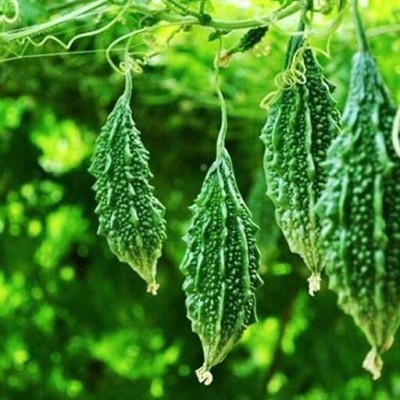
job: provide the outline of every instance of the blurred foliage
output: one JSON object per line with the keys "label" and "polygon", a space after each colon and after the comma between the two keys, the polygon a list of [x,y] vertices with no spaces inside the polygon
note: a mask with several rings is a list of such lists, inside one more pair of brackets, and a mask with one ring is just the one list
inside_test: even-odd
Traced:
{"label": "blurred foliage", "polygon": [[[375,383],[360,365],[369,347],[352,321],[337,308],[335,296],[325,287],[312,299],[306,289],[307,272],[298,257],[290,253],[275,223],[273,207],[266,197],[261,169],[263,149],[258,137],[267,113],[259,108],[260,100],[274,89],[274,77],[282,67],[288,32],[295,30],[296,18],[289,18],[272,27],[260,46],[251,52],[234,56],[228,69],[222,71],[222,88],[228,103],[229,121],[228,146],[234,162],[238,182],[260,226],[259,245],[263,254],[261,270],[265,283],[258,293],[258,322],[246,332],[240,344],[215,371],[214,383],[206,388],[197,383],[194,370],[202,364],[201,347],[186,318],[181,284],[183,280],[178,268],[184,249],[181,238],[187,228],[190,214],[187,208],[198,193],[205,171],[214,158],[215,141],[220,122],[220,112],[214,90],[212,64],[219,43],[208,41],[209,29],[196,27],[176,34],[167,49],[154,58],[135,79],[132,106],[135,119],[150,154],[156,194],[167,207],[168,237],[159,266],[161,289],[156,299],[146,294],[143,282],[127,266],[117,261],[102,238],[96,236],[97,223],[91,177],[87,172],[94,138],[123,89],[123,78],[111,70],[104,57],[105,46],[128,29],[119,23],[100,35],[78,40],[70,52],[61,52],[57,43],[49,41],[40,48],[18,43],[3,60],[17,53],[17,59],[2,64],[0,70],[1,95],[0,104],[0,400],[84,399],[89,400],[136,399],[259,400],[389,400],[400,398],[400,349],[397,341],[385,358],[383,377]],[[370,0],[363,10],[372,45],[383,74],[398,103],[400,99],[400,8],[393,3]],[[341,108],[347,92],[350,61],[356,45],[351,19],[348,14],[330,44],[331,58],[319,57],[330,79],[337,85],[336,97]],[[277,0],[246,2],[212,2],[215,15],[222,19],[248,18],[276,7]],[[52,8],[62,7],[62,2],[22,0],[20,24],[27,25],[46,21]],[[59,32],[67,37],[88,28],[88,21],[77,21]],[[223,47],[229,48],[237,43],[244,32],[239,31],[223,36]],[[150,39],[162,44],[171,34],[171,29],[161,29]],[[326,49],[326,41],[315,35],[313,45]],[[325,20],[316,16],[316,26],[323,26]]]}

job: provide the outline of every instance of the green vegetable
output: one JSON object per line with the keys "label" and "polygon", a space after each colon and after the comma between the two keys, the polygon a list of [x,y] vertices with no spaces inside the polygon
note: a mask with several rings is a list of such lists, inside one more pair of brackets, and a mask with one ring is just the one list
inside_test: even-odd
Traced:
{"label": "green vegetable", "polygon": [[157,260],[161,254],[162,243],[166,236],[166,224],[163,218],[165,208],[154,196],[154,188],[148,183],[152,175],[148,167],[149,155],[141,142],[140,133],[137,129],[133,120],[130,106],[131,88],[131,74],[126,72],[126,88],[124,94],[120,97],[97,138],[90,171],[97,178],[94,187],[98,204],[96,212],[99,216],[99,226],[98,233],[106,237],[110,248],[120,261],[128,263],[148,284],[148,291],[155,294],[158,288],[155,278]]}
{"label": "green vegetable", "polygon": [[246,327],[256,321],[255,292],[262,282],[258,274],[259,254],[256,244],[255,235],[257,228],[252,221],[250,212],[243,200],[237,185],[230,156],[224,146],[224,139],[226,128],[226,113],[223,107],[223,121],[217,145],[217,158],[208,171],[200,193],[192,207],[193,215],[191,225],[185,239],[187,250],[180,267],[185,277],[183,288],[186,294],[187,317],[192,321],[192,330],[199,335],[203,347],[204,365],[196,371],[199,381],[209,385],[212,381],[211,368],[222,361],[240,338]]}
{"label": "green vegetable", "polygon": [[233,48],[228,52],[231,54],[239,52],[245,52],[251,49],[263,39],[268,30],[268,26],[264,26],[260,27],[254,28],[248,30],[240,40],[240,42]]}
{"label": "green vegetable", "polygon": [[327,272],[329,276],[330,288],[337,292],[339,304],[345,312],[351,315],[356,323],[363,331],[372,347],[364,362],[363,366],[372,373],[375,379],[380,377],[382,365],[381,354],[390,347],[400,321],[400,205],[400,160],[394,151],[391,134],[396,108],[379,72],[375,61],[370,52],[356,8],[355,11],[362,47],[353,59],[350,89],[343,118],[346,129],[334,142],[329,150],[326,170],[329,174],[326,188],[318,205],[318,210],[322,220],[322,236],[327,258]]}
{"label": "green vegetable", "polygon": [[325,264],[321,251],[319,238],[320,226],[314,207],[326,182],[326,174],[322,166],[325,160],[327,150],[332,140],[338,134],[339,114],[331,95],[332,86],[323,75],[312,50],[301,36],[295,36],[290,40],[285,70],[280,77],[280,87],[270,108],[268,118],[262,132],[261,138],[265,145],[264,166],[268,189],[267,193],[276,206],[276,219],[286,238],[292,252],[299,253],[312,273],[309,279],[309,292],[312,294],[320,288],[320,273]]}

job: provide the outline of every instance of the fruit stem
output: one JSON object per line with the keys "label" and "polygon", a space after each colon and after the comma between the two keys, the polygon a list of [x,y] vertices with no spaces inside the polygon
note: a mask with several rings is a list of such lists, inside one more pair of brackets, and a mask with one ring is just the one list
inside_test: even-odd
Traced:
{"label": "fruit stem", "polygon": [[358,39],[360,51],[366,52],[370,52],[370,47],[364,30],[359,10],[358,0],[352,0],[352,7],[355,25],[356,25]]}
{"label": "fruit stem", "polygon": [[215,85],[221,109],[221,124],[218,136],[216,150],[217,155],[217,159],[223,156],[225,149],[225,140],[227,129],[228,124],[227,117],[227,110],[226,103],[221,90],[219,81],[220,75],[220,66],[219,61],[221,56],[222,46],[222,40],[220,37],[219,42],[219,48],[214,62],[215,72]]}

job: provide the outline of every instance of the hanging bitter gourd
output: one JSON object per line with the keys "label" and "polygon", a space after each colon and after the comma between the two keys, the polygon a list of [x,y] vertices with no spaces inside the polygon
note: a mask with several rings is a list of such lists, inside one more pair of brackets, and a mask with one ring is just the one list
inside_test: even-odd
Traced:
{"label": "hanging bitter gourd", "polygon": [[128,263],[147,283],[149,292],[156,294],[158,286],[155,279],[157,261],[161,254],[162,243],[166,236],[166,224],[164,218],[165,208],[154,195],[154,189],[149,183],[152,176],[148,165],[149,155],[142,142],[138,131],[132,118],[130,103],[132,84],[130,71],[126,71],[126,90],[118,100],[113,110],[110,114],[97,139],[91,165],[89,171],[95,176],[96,181],[93,187],[96,193],[97,206],[96,212],[99,216],[99,224],[98,233],[106,237],[110,248],[120,261]]}
{"label": "hanging bitter gourd", "polygon": [[343,117],[345,130],[334,142],[328,152],[328,159],[326,169],[329,174],[327,184],[317,208],[321,217],[323,245],[327,256],[327,272],[329,279],[330,288],[337,292],[339,305],[351,316],[364,333],[372,347],[364,362],[363,366],[372,373],[375,379],[380,376],[382,366],[381,353],[387,350],[391,345],[400,320],[400,160],[394,150],[391,134],[396,108],[384,83],[367,43],[355,3],[354,5],[355,19],[358,25],[361,48],[355,55],[353,60],[349,93]]}
{"label": "hanging bitter gourd", "polygon": [[256,320],[255,303],[255,290],[263,283],[258,274],[259,254],[256,244],[255,235],[257,228],[252,221],[250,213],[238,189],[230,156],[224,146],[224,139],[226,128],[226,115],[223,107],[223,121],[217,147],[217,158],[208,170],[201,191],[192,207],[193,215],[191,225],[185,238],[187,249],[180,268],[185,276],[183,288],[186,294],[187,317],[192,321],[192,330],[199,335],[204,352],[204,365],[196,371],[199,381],[209,385],[212,381],[211,368],[222,361],[240,338],[245,328]]}
{"label": "hanging bitter gourd", "polygon": [[[322,167],[329,146],[339,130],[340,115],[331,96],[332,84],[325,78],[312,50],[302,36],[293,36],[289,44],[285,70],[279,77],[278,90],[270,107],[267,121],[262,132],[261,139],[265,144],[264,167],[268,189],[267,194],[275,204],[277,222],[286,238],[292,252],[299,254],[312,273],[309,279],[309,291],[311,295],[320,288],[320,272],[325,264],[321,252],[319,239],[320,227],[315,210],[315,205],[325,184],[326,174]],[[300,31],[305,28],[301,23]]]}

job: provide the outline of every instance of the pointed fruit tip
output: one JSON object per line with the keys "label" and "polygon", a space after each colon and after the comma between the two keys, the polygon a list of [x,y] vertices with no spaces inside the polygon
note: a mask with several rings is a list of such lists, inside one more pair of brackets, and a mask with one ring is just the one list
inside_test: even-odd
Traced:
{"label": "pointed fruit tip", "polygon": [[370,352],[367,355],[362,365],[364,369],[365,369],[372,374],[373,379],[375,380],[379,379],[381,375],[381,371],[383,366],[383,362],[376,349],[377,348],[372,348]]}
{"label": "pointed fruit tip", "polygon": [[211,384],[213,380],[213,376],[209,370],[208,370],[203,366],[196,370],[196,374],[198,379],[200,383],[202,383],[207,386]]}
{"label": "pointed fruit tip", "polygon": [[318,273],[312,273],[312,275],[307,279],[309,286],[309,294],[312,296],[314,296],[315,292],[319,291],[321,287],[321,275]]}
{"label": "pointed fruit tip", "polygon": [[150,293],[155,296],[156,295],[160,285],[156,282],[155,281],[148,284],[147,288],[147,292]]}

